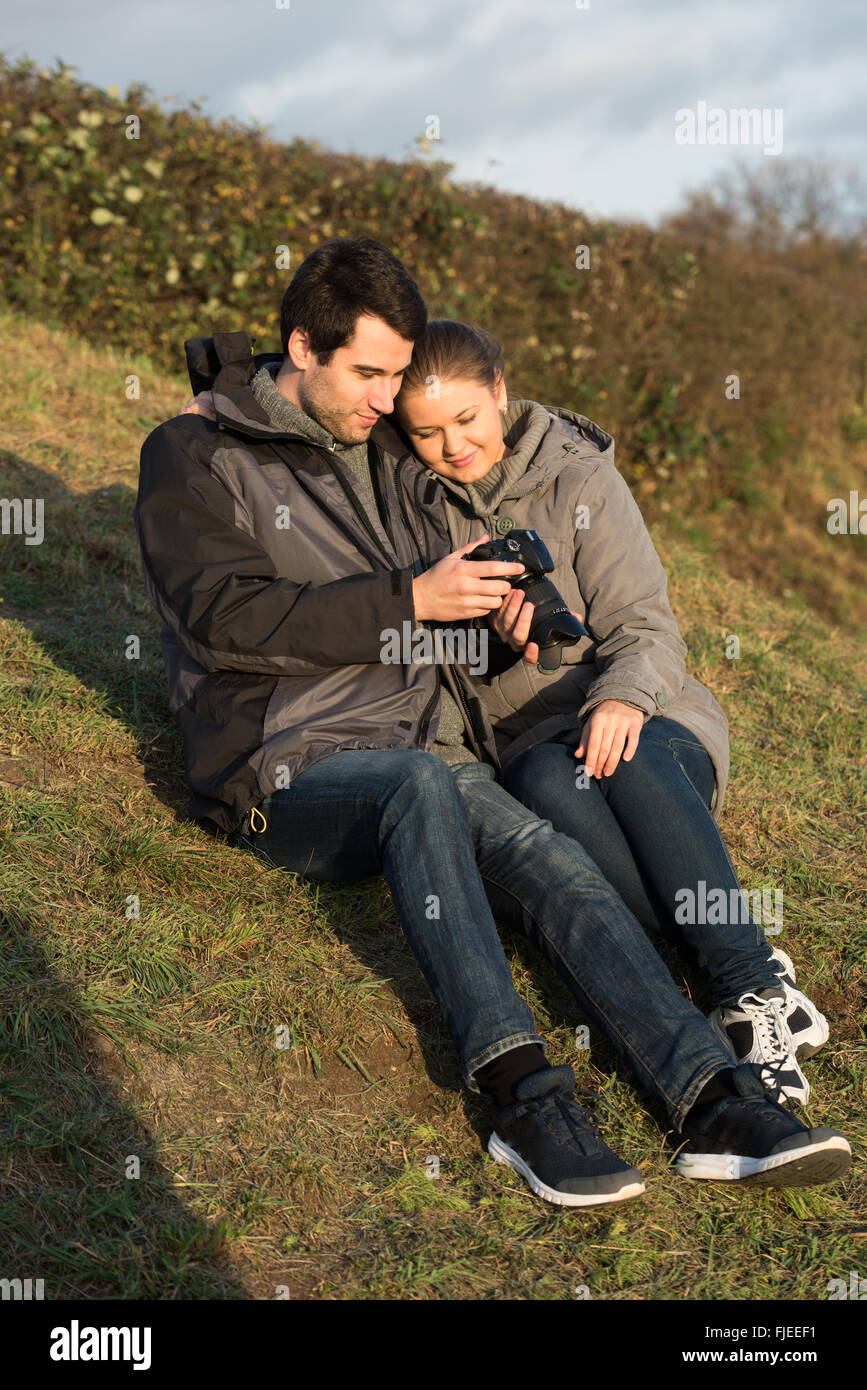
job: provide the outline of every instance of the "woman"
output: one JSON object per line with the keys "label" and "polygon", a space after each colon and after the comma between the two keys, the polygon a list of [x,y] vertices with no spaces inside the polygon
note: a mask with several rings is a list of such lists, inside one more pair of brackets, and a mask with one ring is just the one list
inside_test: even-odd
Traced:
{"label": "woman", "polygon": [[581,843],[639,920],[677,943],[706,974],[715,1005],[708,1021],[737,1061],[759,1062],[787,1100],[806,1103],[810,1088],[795,1058],[811,1056],[829,1038],[826,1020],[795,986],[793,963],[783,951],[771,951],[760,926],[750,917],[718,825],[728,773],[728,721],[711,693],[685,671],[686,648],[667,600],[665,573],[628,486],[613,465],[614,439],[586,417],[507,396],[501,345],[479,329],[453,320],[432,320],[416,344],[395,405],[395,422],[442,491],[448,534],[440,539],[450,552],[485,534],[498,538],[514,529],[538,531],[554,561],[553,583],[591,634],[563,650],[560,669],[546,672],[537,665],[538,647],[528,641],[533,608],[517,588],[507,595],[492,626],[510,662],[479,683],[496,731],[507,791]]}

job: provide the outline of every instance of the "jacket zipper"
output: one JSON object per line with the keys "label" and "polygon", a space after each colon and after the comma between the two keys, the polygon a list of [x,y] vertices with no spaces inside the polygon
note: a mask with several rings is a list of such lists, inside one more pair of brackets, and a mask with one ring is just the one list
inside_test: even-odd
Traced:
{"label": "jacket zipper", "polygon": [[[408,514],[400,482],[400,474],[407,461],[405,456],[399,462],[395,471],[394,482],[403,521],[408,532],[412,536],[420,563],[427,563],[425,548],[420,543],[416,532]],[[417,493],[419,479],[416,479],[415,492]]]}
{"label": "jacket zipper", "polygon": [[441,694],[441,675],[435,663],[434,670],[436,681],[435,688],[422,714],[419,725],[418,740],[420,747],[424,748],[428,729],[431,722],[435,703]]}
{"label": "jacket zipper", "polygon": [[[329,462],[333,475],[341,487],[359,521],[379,553],[385,559],[389,558],[383,555],[381,543],[372,527],[368,518],[362,506],[347,482],[334,466],[333,460],[329,457]],[[326,456],[331,452],[323,446],[313,446],[322,448]]]}
{"label": "jacket zipper", "polygon": [[389,521],[389,511],[387,489],[383,484],[381,473],[381,461],[377,447],[368,440],[367,451],[368,465],[377,511],[381,509],[380,520],[397,557],[398,551]]}
{"label": "jacket zipper", "polygon": [[[452,683],[444,682],[450,685],[450,693],[451,693],[461,711],[472,748],[481,762],[487,761],[487,755],[483,747],[479,743],[469,713],[461,683],[457,676],[452,671]],[[451,689],[452,684],[455,689]]]}

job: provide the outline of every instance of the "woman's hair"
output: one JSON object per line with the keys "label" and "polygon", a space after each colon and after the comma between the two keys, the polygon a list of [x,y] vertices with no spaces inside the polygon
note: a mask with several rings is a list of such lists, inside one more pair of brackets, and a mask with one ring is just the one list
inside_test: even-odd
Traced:
{"label": "woman's hair", "polygon": [[424,329],[427,317],[426,307],[418,287],[403,264],[385,245],[370,237],[350,238],[332,239],[307,255],[288,286],[282,298],[280,332],[283,353],[287,352],[288,339],[296,327],[304,329],[310,337],[310,348],[323,366],[328,365],[334,351],[348,343],[354,334],[358,316],[368,314],[380,318],[398,335],[409,341],[417,339]]}
{"label": "woman's hair", "polygon": [[498,374],[504,374],[504,359],[501,345],[495,338],[473,325],[450,319],[434,319],[428,321],[424,330],[415,342],[410,364],[404,375],[400,391],[396,398],[396,407],[400,406],[401,397],[417,390],[425,390],[433,377],[442,382],[464,377],[494,390]]}

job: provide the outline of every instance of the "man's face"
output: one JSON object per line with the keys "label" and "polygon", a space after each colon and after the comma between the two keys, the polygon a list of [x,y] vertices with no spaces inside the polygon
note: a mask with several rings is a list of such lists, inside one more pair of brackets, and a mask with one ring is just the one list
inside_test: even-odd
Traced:
{"label": "man's face", "polygon": [[[330,363],[324,366],[306,348],[306,335],[297,329],[290,339],[290,355],[295,365],[303,368],[298,379],[298,397],[301,408],[343,444],[364,443],[379,418],[392,412],[394,400],[412,355],[413,341],[401,338],[380,318],[364,315],[358,318],[352,339],[333,353]],[[295,339],[300,339],[296,352]]]}

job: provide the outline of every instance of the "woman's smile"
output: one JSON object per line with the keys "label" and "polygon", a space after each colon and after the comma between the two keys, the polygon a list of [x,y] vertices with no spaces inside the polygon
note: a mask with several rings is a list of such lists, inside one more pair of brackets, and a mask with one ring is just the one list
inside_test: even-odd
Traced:
{"label": "woman's smile", "polygon": [[461,467],[472,462],[478,453],[478,449],[474,449],[473,451],[461,457],[454,459],[444,459],[444,461],[456,467]]}

